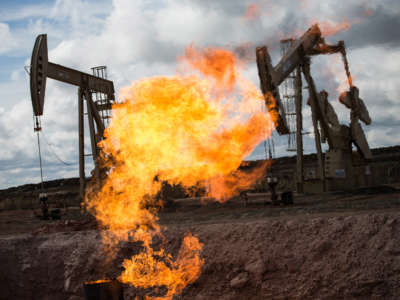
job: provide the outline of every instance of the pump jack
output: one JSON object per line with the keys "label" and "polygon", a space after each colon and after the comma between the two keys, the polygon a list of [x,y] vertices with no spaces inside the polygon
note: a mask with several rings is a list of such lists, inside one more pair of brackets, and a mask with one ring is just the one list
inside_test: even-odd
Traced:
{"label": "pump jack", "polygon": [[[42,34],[37,37],[32,53],[30,71],[30,85],[31,97],[35,121],[35,131],[41,131],[40,118],[43,114],[46,83],[47,77],[53,79],[79,87],[78,92],[78,113],[79,135],[79,163],[80,185],[80,196],[83,197],[85,192],[85,165],[84,142],[84,100],[86,100],[90,136],[93,160],[95,165],[94,174],[98,183],[100,182],[101,172],[99,164],[99,149],[97,145],[104,137],[105,124],[100,114],[101,111],[111,109],[111,104],[115,100],[114,93],[114,85],[112,81],[53,63],[48,61],[47,34]],[[101,103],[95,103],[92,98],[92,93],[101,93],[105,95],[107,100]]]}
{"label": "pump jack", "polygon": [[[277,111],[279,116],[274,126],[279,134],[288,134],[289,130],[285,121],[285,111],[279,95],[279,86],[293,71],[297,70],[296,82],[297,92],[296,98],[300,98],[296,103],[300,103],[300,109],[296,108],[297,112],[301,114],[301,73],[302,72],[307,83],[309,94],[309,103],[311,107],[312,116],[319,169],[319,177],[322,182],[323,192],[327,189],[326,177],[330,180],[329,190],[342,179],[344,185],[349,184],[353,177],[352,158],[352,143],[354,143],[365,162],[371,159],[372,155],[363,131],[358,120],[362,120],[368,126],[371,122],[368,111],[358,93],[358,88],[354,86],[349,69],[344,42],[340,40],[337,45],[327,45],[317,24],[315,24],[293,43],[291,47],[274,68],[272,64],[271,59],[266,46],[258,47],[256,51],[257,63],[261,88],[268,109]],[[338,123],[336,114],[327,100],[327,93],[323,91],[318,93],[310,71],[310,57],[314,55],[341,53],[350,90],[340,95],[339,101],[350,109],[350,126],[342,125]],[[298,148],[297,183],[303,182],[303,174],[302,153]],[[323,158],[321,146],[321,137],[318,122],[324,137],[328,141],[329,149]],[[271,106],[271,94],[275,102],[275,106]]]}

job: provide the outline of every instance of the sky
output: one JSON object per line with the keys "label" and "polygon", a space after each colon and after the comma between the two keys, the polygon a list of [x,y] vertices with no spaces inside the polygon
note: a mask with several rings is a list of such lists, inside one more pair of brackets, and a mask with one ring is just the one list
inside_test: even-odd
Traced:
{"label": "sky", "polygon": [[[280,57],[279,44],[280,39],[299,35],[315,22],[349,25],[337,34],[326,38],[328,43],[335,43],[339,40],[345,41],[354,82],[371,115],[372,124],[368,126],[363,125],[370,147],[392,146],[400,144],[400,103],[399,99],[400,81],[399,71],[400,63],[400,4],[398,0],[343,1],[329,0],[283,0],[279,1],[207,0],[113,0],[67,0],[45,1],[21,0],[1,0],[0,5],[0,147],[0,189],[27,183],[36,183],[40,181],[37,138],[33,130],[32,111],[29,88],[29,78],[23,66],[29,66],[31,53],[36,36],[46,32],[48,37],[49,61],[87,72],[94,66],[107,65],[109,77],[113,81],[117,92],[135,80],[158,75],[174,75],[177,69],[177,59],[190,44],[202,47],[223,47],[244,54],[249,62],[245,74],[254,84],[259,85],[254,52],[256,46],[267,45],[271,52],[273,63],[277,63]],[[77,88],[48,79],[41,137],[44,176],[45,180],[78,176],[78,137]],[[329,91],[329,100],[337,112],[341,123],[349,124],[349,111],[338,102],[338,92],[344,81],[344,72],[340,57],[334,56],[314,57],[311,66],[317,89]],[[287,151],[287,137],[273,134],[276,156],[294,155]],[[312,132],[310,107],[303,105],[304,132]],[[305,153],[315,152],[313,135],[304,135]],[[266,157],[262,142],[247,159],[262,159]],[[90,172],[92,165],[88,157],[86,173]],[[88,136],[86,152],[90,152]]]}

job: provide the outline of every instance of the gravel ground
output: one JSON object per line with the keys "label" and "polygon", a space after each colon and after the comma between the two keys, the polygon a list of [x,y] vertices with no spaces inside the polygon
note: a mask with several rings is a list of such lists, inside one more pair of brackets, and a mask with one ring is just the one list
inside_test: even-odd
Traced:
{"label": "gravel ground", "polygon": [[[388,189],[345,194],[308,195],[296,196],[294,206],[281,206],[263,205],[266,196],[252,198],[247,208],[239,198],[225,204],[189,199],[177,200],[173,206],[165,209],[160,214],[160,222],[165,227],[164,232],[168,242],[166,248],[173,255],[177,254],[183,236],[189,231],[196,235],[204,245],[202,255],[205,261],[200,278],[173,299],[400,299],[400,192]],[[121,261],[140,251],[142,247],[136,243],[121,243],[118,254],[114,260],[106,262],[99,230],[92,219],[80,216],[79,209],[69,209],[61,221],[39,221],[29,210],[0,212],[0,299],[49,299],[83,300],[82,282],[114,277],[121,273]],[[124,286],[125,299],[134,299],[134,294],[143,295],[153,293]]]}

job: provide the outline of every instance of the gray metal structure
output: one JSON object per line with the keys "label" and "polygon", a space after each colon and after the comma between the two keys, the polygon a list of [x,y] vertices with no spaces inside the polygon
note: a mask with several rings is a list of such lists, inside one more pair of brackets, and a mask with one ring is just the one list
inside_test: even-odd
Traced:
{"label": "gray metal structure", "polygon": [[104,131],[108,123],[112,104],[115,100],[114,93],[114,85],[112,81],[106,79],[105,67],[93,68],[93,75],[50,62],[48,60],[47,35],[42,33],[36,39],[31,58],[30,75],[30,85],[31,97],[35,121],[35,131],[41,131],[40,121],[40,117],[43,113],[47,77],[53,79],[79,87],[78,92],[78,113],[79,135],[79,163],[80,185],[80,196],[84,197],[86,179],[85,174],[84,132],[84,117],[85,113],[84,104],[86,100],[87,113],[92,152],[93,160],[95,165],[94,174],[98,182],[100,182],[100,167],[98,142],[104,138]]}
{"label": "gray metal structure", "polygon": [[[299,193],[303,193],[304,189],[304,174],[303,151],[303,135],[302,128],[303,130],[302,119],[302,86],[301,69],[299,65],[283,82],[280,87],[282,95],[284,108],[286,113],[286,118],[289,131],[288,136],[288,144],[287,151],[297,152],[296,161],[297,159],[296,168],[296,188]],[[295,39],[289,38],[280,41],[281,47],[281,53],[282,57],[287,54],[295,42]]]}
{"label": "gray metal structure", "polygon": [[[296,122],[296,131],[297,149],[302,149],[301,128],[302,130],[301,109],[302,96],[301,91],[301,73],[303,73],[309,93],[308,103],[311,107],[311,111],[315,142],[319,167],[318,171],[324,192],[327,188],[327,177],[332,185],[346,184],[351,185],[353,169],[352,164],[352,143],[356,145],[359,152],[366,162],[372,158],[371,152],[359,121],[360,120],[368,125],[372,122],[364,103],[359,97],[358,89],[353,85],[347,60],[344,42],[340,40],[337,45],[329,45],[325,43],[318,25],[316,24],[310,28],[298,39],[292,42],[277,65],[273,67],[267,46],[256,48],[257,63],[261,87],[267,107],[272,112],[279,112],[279,117],[275,125],[279,134],[290,134],[291,128],[286,116],[285,106],[280,97],[279,87],[288,77],[293,79],[297,93],[293,95],[296,100],[296,114],[298,118]],[[340,96],[339,101],[350,109],[350,126],[340,125],[333,108],[327,100],[328,94],[324,91],[318,93],[310,71],[311,55],[340,53],[343,59],[345,71],[348,79],[349,91]],[[303,174],[302,152],[298,152],[297,175],[298,190],[302,190]],[[321,139],[328,142],[329,148],[324,158],[321,145]],[[297,76],[290,76],[295,70]]]}
{"label": "gray metal structure", "polygon": [[[297,74],[296,76],[297,69],[295,69],[283,82],[280,87],[280,91],[282,95],[282,99],[286,117],[286,122],[288,127],[289,133],[287,134],[288,138],[288,144],[287,151],[296,151],[297,147],[296,142],[296,121],[297,117],[296,110],[296,100],[297,94],[296,90],[297,84],[296,86]],[[281,55],[284,56],[288,52],[295,40],[291,38],[289,39],[285,39],[280,41],[281,49]]]}

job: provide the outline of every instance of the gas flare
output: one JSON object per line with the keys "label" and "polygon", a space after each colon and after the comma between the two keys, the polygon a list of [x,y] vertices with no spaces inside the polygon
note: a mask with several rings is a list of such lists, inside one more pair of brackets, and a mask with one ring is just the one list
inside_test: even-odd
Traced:
{"label": "gas flare", "polygon": [[[148,245],[146,245],[146,251],[135,256],[130,260],[125,260],[122,265],[125,269],[120,278],[123,283],[127,283],[144,288],[166,286],[168,291],[164,297],[158,297],[154,299],[172,299],[172,296],[179,293],[190,283],[195,281],[200,274],[201,266],[203,265],[203,261],[199,256],[202,246],[198,239],[190,234],[184,237],[181,248],[175,261],[173,261],[171,256],[166,254],[163,249],[155,251]],[[164,261],[157,260],[155,257],[163,257]]]}
{"label": "gas flare", "polygon": [[322,34],[322,36],[327,37],[334,35],[340,32],[349,30],[351,26],[350,22],[344,19],[340,22],[337,22],[330,20],[317,21],[313,20],[312,23],[318,23],[319,26]]}
{"label": "gas flare", "polygon": [[182,291],[185,286],[198,278],[203,262],[200,256],[202,245],[194,235],[186,234],[178,255],[175,260],[163,249],[155,251],[152,247],[152,238],[157,235],[162,237],[161,228],[157,223],[158,217],[151,205],[162,205],[154,200],[164,181],[188,188],[198,185],[207,185],[210,196],[222,201],[248,187],[265,174],[266,164],[251,174],[237,171],[242,161],[274,128],[274,115],[262,111],[260,107],[263,96],[253,84],[242,76],[240,72],[242,63],[229,51],[222,49],[199,49],[190,45],[181,61],[192,70],[191,74],[166,77],[159,76],[138,81],[121,90],[122,103],[114,105],[112,122],[105,132],[105,139],[100,143],[105,163],[109,170],[100,191],[86,197],[86,205],[107,230],[107,243],[115,244],[121,240],[141,241],[145,251],[123,262],[125,270],[120,277],[121,281],[142,288],[165,286],[168,290],[163,299],[172,299],[173,295]]}
{"label": "gas flare", "polygon": [[245,19],[255,19],[259,18],[261,14],[260,7],[259,5],[255,3],[250,3],[252,4],[248,5],[247,9],[244,16]]}

